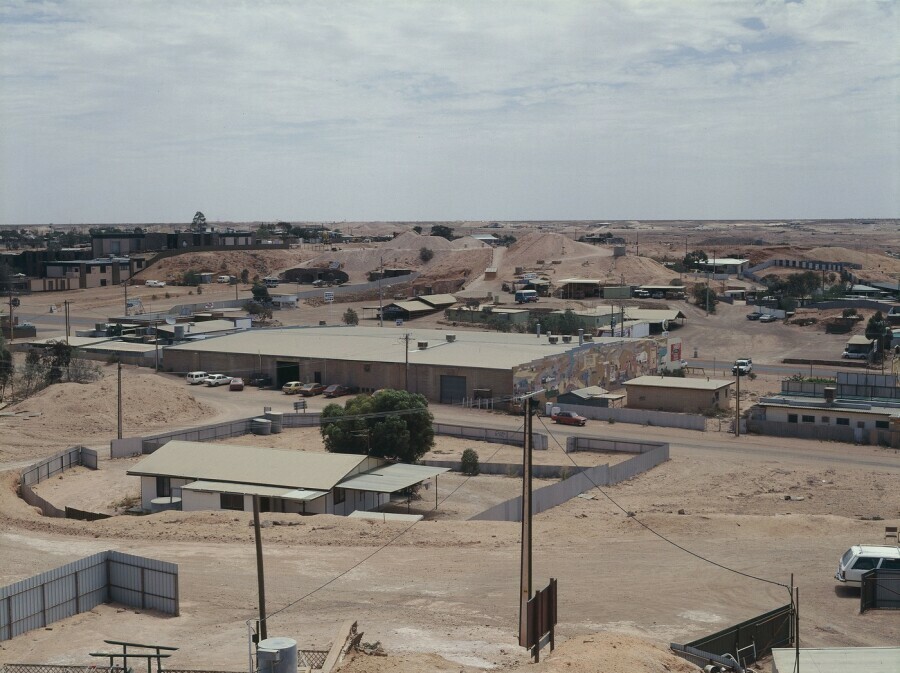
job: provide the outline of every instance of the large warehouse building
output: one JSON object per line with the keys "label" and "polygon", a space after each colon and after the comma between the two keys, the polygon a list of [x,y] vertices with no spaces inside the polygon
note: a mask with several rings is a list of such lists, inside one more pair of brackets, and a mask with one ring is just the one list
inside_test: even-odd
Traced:
{"label": "large warehouse building", "polygon": [[477,397],[499,397],[540,389],[564,391],[592,385],[615,388],[619,382],[656,371],[657,343],[649,339],[598,338],[579,344],[579,337],[555,337],[487,332],[367,327],[308,327],[248,331],[165,348],[162,368],[171,372],[207,371],[245,377],[254,371],[270,375],[278,387],[289,381],[333,383],[359,387],[364,393],[383,388],[406,389],[436,402],[455,403]]}

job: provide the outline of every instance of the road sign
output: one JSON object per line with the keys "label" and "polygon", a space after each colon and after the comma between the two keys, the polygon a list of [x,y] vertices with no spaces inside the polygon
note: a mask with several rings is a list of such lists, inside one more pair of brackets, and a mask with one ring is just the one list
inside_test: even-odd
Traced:
{"label": "road sign", "polygon": [[395,321],[395,325],[399,327],[401,327],[403,324],[403,319],[396,319]]}
{"label": "road sign", "polygon": [[294,402],[294,412],[302,410],[305,411],[307,408],[307,402],[304,400],[300,400],[302,401],[298,401]]}
{"label": "road sign", "polygon": [[324,294],[324,301],[328,303],[330,303],[334,301],[334,292],[332,291],[325,291]]}

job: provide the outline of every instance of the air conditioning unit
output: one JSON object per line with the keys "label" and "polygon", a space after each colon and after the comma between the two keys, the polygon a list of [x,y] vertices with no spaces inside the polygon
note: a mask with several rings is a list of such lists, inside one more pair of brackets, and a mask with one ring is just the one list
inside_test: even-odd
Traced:
{"label": "air conditioning unit", "polygon": [[454,343],[456,339],[456,335],[454,334],[447,334],[445,335],[447,343]]}
{"label": "air conditioning unit", "polygon": [[428,345],[428,341],[422,341],[418,342],[417,346],[419,350],[423,350],[427,349]]}

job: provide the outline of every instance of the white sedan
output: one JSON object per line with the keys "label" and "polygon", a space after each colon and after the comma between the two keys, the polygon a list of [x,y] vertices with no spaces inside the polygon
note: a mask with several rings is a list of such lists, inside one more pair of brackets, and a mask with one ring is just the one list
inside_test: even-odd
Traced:
{"label": "white sedan", "polygon": [[232,377],[227,376],[222,374],[210,374],[203,382],[208,386],[213,387],[221,385],[227,385],[232,381]]}

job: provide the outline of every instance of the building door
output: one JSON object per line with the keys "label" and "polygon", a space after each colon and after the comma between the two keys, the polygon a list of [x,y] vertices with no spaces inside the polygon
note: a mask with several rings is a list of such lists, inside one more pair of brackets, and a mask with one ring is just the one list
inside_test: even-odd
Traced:
{"label": "building door", "polygon": [[280,389],[285,383],[292,381],[300,381],[299,364],[295,362],[276,361],[276,389]]}
{"label": "building door", "polygon": [[460,402],[465,398],[466,392],[466,379],[464,376],[440,375],[440,403],[452,404]]}

